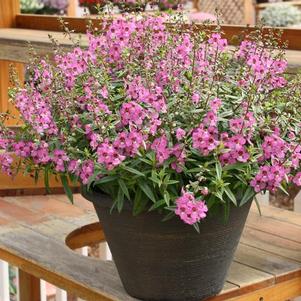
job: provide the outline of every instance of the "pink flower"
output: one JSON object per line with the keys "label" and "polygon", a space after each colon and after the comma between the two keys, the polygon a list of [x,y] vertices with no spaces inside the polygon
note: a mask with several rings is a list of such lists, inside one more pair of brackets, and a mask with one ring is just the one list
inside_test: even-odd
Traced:
{"label": "pink flower", "polygon": [[168,147],[168,141],[166,136],[164,135],[160,137],[155,139],[151,146],[151,149],[155,151],[157,160],[158,160],[159,164],[163,164],[165,160],[166,160],[170,157],[171,153],[171,151]]}
{"label": "pink flower", "polygon": [[176,137],[178,141],[182,140],[182,139],[185,135],[186,134],[185,130],[184,130],[180,128],[179,127],[176,131]]}
{"label": "pink flower", "polygon": [[181,197],[179,197],[176,201],[176,205],[177,207],[175,211],[175,214],[179,216],[181,220],[182,220],[187,224],[191,225],[196,223],[205,218],[207,214],[208,209],[204,201],[197,201],[192,193],[188,192],[184,192]]}
{"label": "pink flower", "polygon": [[274,164],[276,165],[269,166],[265,165],[266,166],[261,166],[259,172],[255,177],[250,183],[250,184],[254,189],[257,193],[264,190],[268,190],[273,192],[277,191],[276,190],[286,178],[289,172],[289,169],[285,168],[285,167],[278,164]]}
{"label": "pink flower", "polygon": [[1,154],[0,152],[0,163],[1,171],[6,174],[10,176],[12,176],[12,169],[13,160],[10,154],[6,153]]}
{"label": "pink flower", "polygon": [[299,172],[294,176],[293,180],[292,180],[295,185],[300,186],[301,186],[301,172]]}
{"label": "pink flower", "polygon": [[65,172],[66,168],[65,167],[65,162],[69,162],[70,160],[65,151],[64,150],[56,149],[55,151],[54,149],[52,160],[55,164],[55,170],[59,172]]}
{"label": "pink flower", "polygon": [[120,154],[113,145],[107,142],[102,142],[97,149],[98,160],[97,158],[98,163],[103,164],[108,170],[112,170],[113,169],[121,163],[126,157]]}
{"label": "pink flower", "polygon": [[120,114],[123,125],[127,125],[132,123],[137,125],[141,125],[142,124],[145,117],[145,113],[142,107],[138,104],[134,102],[130,102],[122,105],[120,112]]}
{"label": "pink flower", "polygon": [[84,185],[89,183],[89,181],[94,172],[94,162],[91,160],[87,160],[82,163],[81,170],[79,174],[81,180]]}
{"label": "pink flower", "polygon": [[200,99],[200,95],[198,93],[194,93],[192,96],[192,102],[195,104],[199,103]]}
{"label": "pink flower", "polygon": [[217,98],[213,99],[212,102],[211,100],[209,104],[212,111],[216,113],[220,107],[221,107],[222,103],[221,99]]}
{"label": "pink flower", "polygon": [[219,144],[218,138],[216,133],[212,133],[207,129],[203,129],[205,128],[201,126],[195,130],[192,135],[193,144],[193,148],[194,148],[200,151],[203,155],[207,155],[216,148]]}

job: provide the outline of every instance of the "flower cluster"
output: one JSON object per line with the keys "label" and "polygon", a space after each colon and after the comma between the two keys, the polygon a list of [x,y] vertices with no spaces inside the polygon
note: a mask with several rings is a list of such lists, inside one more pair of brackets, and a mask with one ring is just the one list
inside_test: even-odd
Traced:
{"label": "flower cluster", "polygon": [[[301,185],[301,139],[300,135],[301,113],[301,95],[300,78],[290,78],[289,82],[284,74],[287,64],[277,44],[277,38],[271,34],[271,41],[257,32],[249,34],[234,50],[227,47],[228,43],[218,28],[189,28],[180,24],[176,26],[166,26],[162,17],[146,16],[125,16],[104,20],[97,32],[88,32],[88,48],[80,48],[77,43],[70,52],[57,51],[53,62],[36,61],[28,68],[32,77],[23,89],[15,87],[11,92],[24,124],[15,134],[4,127],[6,115],[0,121],[0,164],[3,171],[12,174],[23,168],[28,172],[43,171],[61,176],[65,186],[67,177],[93,189],[100,189],[111,195],[118,210],[128,201],[133,207],[134,214],[150,210],[170,212],[189,224],[197,225],[206,217],[208,201],[211,208],[220,207],[241,206],[259,192],[267,190],[273,191],[290,183]],[[18,158],[13,163],[12,154]]]}
{"label": "flower cluster", "polygon": [[196,200],[193,194],[188,192],[184,192],[183,195],[176,200],[176,204],[177,208],[176,207],[175,214],[177,215],[186,223],[191,225],[195,224],[206,217],[206,212],[207,214],[208,209],[206,205],[203,201]]}

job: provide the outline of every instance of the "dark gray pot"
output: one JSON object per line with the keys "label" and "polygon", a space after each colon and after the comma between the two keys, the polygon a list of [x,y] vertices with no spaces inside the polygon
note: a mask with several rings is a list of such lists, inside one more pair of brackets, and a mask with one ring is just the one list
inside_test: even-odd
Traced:
{"label": "dark gray pot", "polygon": [[163,217],[156,212],[146,213],[134,217],[129,206],[120,213],[114,210],[110,215],[110,208],[113,202],[108,196],[97,193],[90,193],[83,191],[83,196],[93,202],[95,208],[102,225],[117,268],[123,284],[128,294],[141,300],[188,301],[200,301],[219,293],[223,287],[227,272],[231,263],[243,229],[249,210],[251,201],[239,208],[231,207],[229,220],[226,225],[216,217],[205,219],[200,226],[200,234],[191,226],[186,225],[179,218],[174,218],[166,222],[161,221]]}

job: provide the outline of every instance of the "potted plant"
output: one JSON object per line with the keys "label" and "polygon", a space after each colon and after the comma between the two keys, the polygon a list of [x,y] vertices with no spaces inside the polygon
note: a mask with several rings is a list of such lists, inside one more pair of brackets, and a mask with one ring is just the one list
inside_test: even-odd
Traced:
{"label": "potted plant", "polygon": [[301,185],[300,160],[301,156],[300,133],[300,78],[286,80],[284,74],[287,64],[277,44],[277,36],[262,34],[257,30],[249,35],[234,49],[230,49],[218,28],[183,25],[180,20],[175,26],[165,25],[162,17],[145,16],[122,16],[100,24],[97,32],[88,32],[89,44],[87,48],[76,47],[68,53],[57,52],[53,61],[35,59],[29,67],[33,78],[23,87],[16,86],[9,92],[25,124],[15,133],[5,126],[8,113],[2,114],[0,145],[0,163],[3,171],[12,176],[20,170],[35,177],[44,176],[45,184],[49,190],[48,178],[51,173],[60,178],[68,196],[72,201],[72,194],[68,182],[81,182],[83,195],[95,205],[124,287],[130,295],[143,300],[202,300],[217,293],[221,290],[246,220],[251,203],[256,193],[268,190],[273,191],[289,182]]}
{"label": "potted plant", "polygon": [[137,0],[113,0],[113,3],[115,3],[121,13],[128,13],[137,12],[141,12],[145,11],[147,3],[147,1],[143,0],[135,1]]}
{"label": "potted plant", "polygon": [[177,10],[180,6],[185,4],[188,1],[184,0],[160,0],[156,2],[159,8],[159,10],[164,11],[172,9],[173,10]]}
{"label": "potted plant", "polygon": [[79,4],[81,7],[85,7],[89,9],[90,14],[96,14],[104,8],[108,1],[104,0],[79,0]]}
{"label": "potted plant", "polygon": [[268,7],[261,11],[260,12],[259,16],[261,21],[267,26],[276,27],[288,27],[296,25],[300,25],[301,21],[301,12],[299,8],[289,3],[274,3],[276,4],[272,4]]}

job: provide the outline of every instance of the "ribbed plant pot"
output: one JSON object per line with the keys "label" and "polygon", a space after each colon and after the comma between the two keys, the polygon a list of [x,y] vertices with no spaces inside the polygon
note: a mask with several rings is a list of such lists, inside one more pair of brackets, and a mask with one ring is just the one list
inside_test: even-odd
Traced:
{"label": "ribbed plant pot", "polygon": [[226,224],[216,217],[206,219],[200,224],[200,234],[191,226],[184,224],[178,217],[162,223],[163,216],[156,212],[146,213],[133,217],[130,206],[124,208],[121,214],[114,210],[111,214],[110,211],[112,201],[108,196],[98,193],[93,193],[83,190],[83,196],[88,200],[92,201],[104,230],[107,241],[124,287],[129,295],[142,300],[187,301],[200,301],[219,293],[222,289],[245,223],[250,207],[251,201],[239,208],[231,207],[229,220]]}

